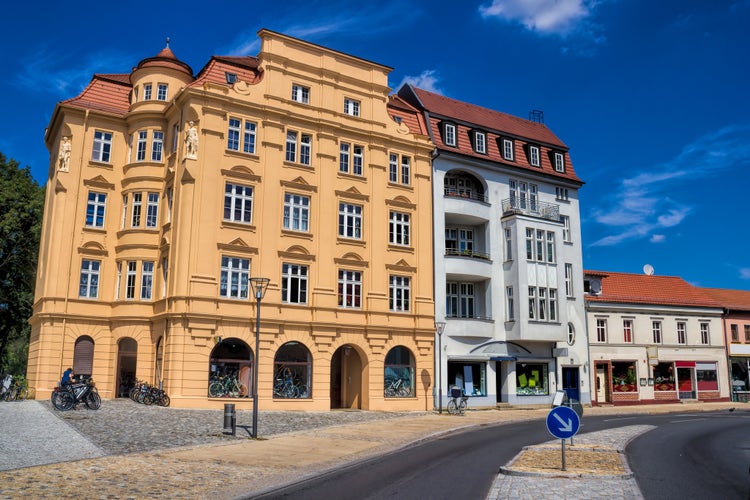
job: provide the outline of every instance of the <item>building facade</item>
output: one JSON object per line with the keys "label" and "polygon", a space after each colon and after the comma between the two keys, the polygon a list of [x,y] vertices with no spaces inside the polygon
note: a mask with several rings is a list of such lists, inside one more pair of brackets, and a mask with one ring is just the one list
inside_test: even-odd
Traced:
{"label": "building facade", "polygon": [[[430,144],[421,114],[388,96],[388,67],[263,29],[258,57],[213,57],[197,75],[167,47],[156,56],[142,60],[130,74],[97,74],[81,94],[57,105],[45,137],[51,156],[27,374],[39,397],[47,397],[66,367],[93,377],[103,398],[123,397],[136,378],[164,386],[176,407],[218,407],[230,398],[240,409],[252,406],[253,368],[257,359],[259,407],[266,410],[352,408],[383,410],[431,410],[434,325]],[[249,287],[251,276],[271,279],[266,293],[259,305]],[[258,304],[262,321],[255,325]],[[260,349],[255,353],[256,327]]]}
{"label": "building facade", "polygon": [[550,405],[556,392],[564,389],[570,398],[590,403],[589,378],[586,373],[588,356],[583,295],[581,241],[578,190],[583,184],[573,169],[567,147],[540,121],[530,121],[459,101],[407,85],[399,89],[398,96],[422,112],[436,149],[432,160],[434,227],[435,317],[445,327],[437,337],[436,376],[440,395],[436,405],[444,405],[451,386],[458,386],[471,397],[470,406],[521,405]]}
{"label": "building facade", "polygon": [[702,288],[705,293],[720,303],[724,311],[722,322],[724,340],[727,352],[732,398],[737,401],[748,401],[750,397],[750,291],[709,288]]}
{"label": "building facade", "polygon": [[629,404],[675,402],[686,400],[725,400],[729,398],[727,362],[722,331],[722,305],[701,290],[676,277],[607,272],[585,271],[587,314],[590,344],[591,373],[595,404]]}

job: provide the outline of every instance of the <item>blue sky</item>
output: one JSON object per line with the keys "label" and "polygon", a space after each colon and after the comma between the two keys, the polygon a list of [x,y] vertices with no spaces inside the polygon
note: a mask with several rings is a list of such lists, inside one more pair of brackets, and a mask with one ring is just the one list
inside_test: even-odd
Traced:
{"label": "blue sky", "polygon": [[389,83],[395,91],[405,80],[450,97],[527,118],[532,109],[543,110],[545,122],[570,148],[573,165],[586,184],[580,191],[584,266],[589,269],[640,273],[647,262],[661,275],[677,275],[698,286],[750,289],[750,239],[747,196],[750,185],[750,0],[531,0],[327,2],[289,0],[285,2],[182,2],[161,10],[158,4],[82,2],[13,2],[4,8],[4,40],[0,58],[5,74],[0,85],[0,152],[30,168],[40,184],[46,181],[49,156],[42,139],[56,102],[77,95],[95,73],[126,73],[142,59],[158,54],[169,36],[171,50],[197,73],[213,55],[256,55],[259,49],[257,30],[267,28],[392,67]]}

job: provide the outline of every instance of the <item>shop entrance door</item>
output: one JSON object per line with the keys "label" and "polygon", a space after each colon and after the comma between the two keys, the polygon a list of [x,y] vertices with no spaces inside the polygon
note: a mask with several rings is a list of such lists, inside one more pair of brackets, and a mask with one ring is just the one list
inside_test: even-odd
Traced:
{"label": "shop entrance door", "polygon": [[568,400],[580,401],[580,394],[579,371],[579,367],[562,367],[563,389],[567,393]]}
{"label": "shop entrance door", "polygon": [[343,408],[352,409],[362,409],[362,361],[356,349],[350,345],[345,345],[336,350],[332,358],[331,365],[330,394],[330,405],[331,409],[339,409]]}
{"label": "shop entrance door", "polygon": [[694,368],[677,367],[677,372],[679,399],[695,399],[696,397],[695,386],[693,378],[694,378]]}
{"label": "shop entrance door", "polygon": [[608,403],[608,393],[607,389],[609,386],[608,374],[607,365],[603,364],[596,364],[596,395],[597,402],[602,403]]}
{"label": "shop entrance door", "polygon": [[132,386],[134,385],[136,377],[137,355],[137,342],[133,339],[128,337],[120,340],[118,344],[117,383],[117,390],[116,397],[127,397]]}

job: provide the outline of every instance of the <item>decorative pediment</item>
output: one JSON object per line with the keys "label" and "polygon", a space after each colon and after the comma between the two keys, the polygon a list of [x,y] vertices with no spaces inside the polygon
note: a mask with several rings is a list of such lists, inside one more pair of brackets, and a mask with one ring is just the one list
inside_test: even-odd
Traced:
{"label": "decorative pediment", "polygon": [[85,186],[92,187],[100,189],[114,190],[116,186],[101,175],[99,175],[91,179],[86,179],[82,182]]}
{"label": "decorative pediment", "polygon": [[342,266],[365,268],[369,267],[369,262],[365,261],[357,253],[349,252],[339,258],[334,258],[334,261],[337,265]]}
{"label": "decorative pediment", "polygon": [[222,169],[221,172],[223,176],[234,179],[239,179],[248,181],[256,183],[261,181],[261,177],[257,175],[249,168],[243,165],[237,165],[227,169]]}
{"label": "decorative pediment", "polygon": [[107,256],[108,254],[107,250],[101,243],[93,241],[88,241],[83,244],[78,248],[78,252],[83,255],[102,256]]}
{"label": "decorative pediment", "polygon": [[389,270],[394,271],[414,273],[418,270],[416,269],[418,268],[410,266],[406,260],[401,259],[393,264],[387,264],[386,267]]}
{"label": "decorative pediment", "polygon": [[356,200],[365,202],[369,201],[369,196],[361,193],[356,187],[352,186],[346,190],[336,190],[335,192],[338,197]]}
{"label": "decorative pediment", "polygon": [[279,251],[278,256],[282,258],[288,259],[310,261],[315,261],[315,256],[311,254],[307,249],[299,245],[294,245],[289,247],[286,251]]}
{"label": "decorative pediment", "polygon": [[396,198],[385,201],[387,206],[395,207],[403,209],[414,210],[416,209],[416,204],[413,204],[409,199],[404,196],[397,196]]}
{"label": "decorative pediment", "polygon": [[313,192],[317,192],[317,187],[311,185],[303,178],[300,176],[291,181],[287,181],[283,180],[280,181],[281,186],[295,189],[303,191]]}
{"label": "decorative pediment", "polygon": [[228,251],[236,253],[245,254],[258,254],[258,248],[249,246],[242,238],[238,237],[227,243],[218,243],[217,246],[220,251]]}

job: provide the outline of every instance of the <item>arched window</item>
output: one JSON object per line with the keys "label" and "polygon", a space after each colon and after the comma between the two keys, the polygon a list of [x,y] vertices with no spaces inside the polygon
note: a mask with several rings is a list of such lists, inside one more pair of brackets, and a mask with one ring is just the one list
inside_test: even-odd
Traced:
{"label": "arched window", "polygon": [[210,354],[208,397],[223,397],[242,398],[249,397],[251,384],[250,376],[251,372],[251,353],[247,344],[238,338],[229,338],[218,342]]}
{"label": "arched window", "polygon": [[572,346],[575,342],[575,331],[574,327],[572,323],[568,323],[568,332],[567,341],[568,345]]}
{"label": "arched window", "polygon": [[292,341],[285,344],[277,351],[274,362],[274,377],[273,396],[280,399],[311,398],[312,357],[308,349],[302,343]]}
{"label": "arched window", "polygon": [[73,368],[74,374],[78,377],[91,377],[93,369],[94,343],[93,339],[88,336],[81,336],[76,340],[73,359]]}
{"label": "arched window", "polygon": [[384,394],[386,398],[415,397],[415,372],[414,359],[410,351],[406,347],[398,346],[390,350],[387,355],[385,360],[384,381]]}

